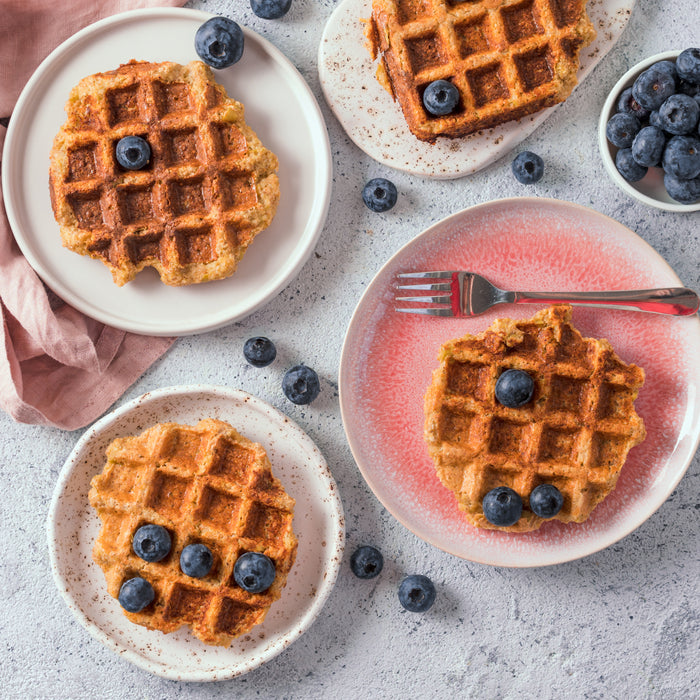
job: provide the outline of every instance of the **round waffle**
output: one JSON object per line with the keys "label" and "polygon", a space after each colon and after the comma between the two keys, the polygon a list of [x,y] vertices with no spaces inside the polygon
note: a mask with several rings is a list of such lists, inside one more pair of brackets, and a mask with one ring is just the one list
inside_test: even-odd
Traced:
{"label": "round waffle", "polygon": [[[564,504],[556,519],[565,522],[582,522],[614,487],[629,450],[645,438],[645,427],[633,404],[644,381],[644,371],[635,365],[622,362],[606,339],[584,338],[571,324],[571,306],[552,306],[537,313],[529,320],[498,319],[480,335],[466,335],[443,345],[439,354],[440,363],[425,397],[425,438],[441,482],[454,493],[469,522],[478,527],[516,532],[535,530],[545,521],[529,509],[529,495],[538,484],[551,483],[564,495]],[[509,486],[522,497],[524,509],[520,521],[509,527],[494,527],[483,514],[482,501],[487,492],[498,486]],[[504,407],[495,398],[495,385],[500,373],[509,368],[525,370],[534,378],[534,394],[529,402],[517,408]]]}
{"label": "round waffle", "polygon": [[[276,155],[266,149],[244,120],[244,105],[229,97],[205,64],[196,60],[185,66],[169,62],[153,63],[132,61],[113,71],[91,75],[74,87],[66,104],[67,120],[56,135],[51,153],[50,176],[51,201],[65,248],[100,260],[108,266],[117,285],[124,285],[146,266],[155,268],[166,285],[184,285],[230,277],[255,236],[271,223],[280,197]],[[127,135],[145,138],[151,149],[151,162],[141,170],[125,170],[115,159],[116,142]]]}
{"label": "round waffle", "polygon": [[[139,576],[150,582],[155,592],[155,600],[138,613],[123,612],[132,622],[167,633],[188,624],[197,637],[207,644],[226,645],[264,620],[272,603],[279,598],[296,555],[297,541],[292,529],[294,501],[274,476],[264,448],[240,435],[232,426],[219,420],[206,419],[193,426],[170,423],[156,424],[139,435],[116,439],[107,448],[107,462],[102,472],[93,478],[88,499],[103,523],[93,550],[93,559],[104,571],[110,595],[117,597],[124,581]],[[235,583],[233,571],[237,558],[245,551],[262,552],[273,560],[277,572],[271,587],[262,593],[248,593]],[[147,562],[137,556],[131,547],[134,534],[140,526],[151,523],[167,528],[172,540],[171,552],[159,562]],[[204,578],[189,577],[180,570],[179,560],[183,547],[195,543],[204,543],[214,555],[214,566]]]}

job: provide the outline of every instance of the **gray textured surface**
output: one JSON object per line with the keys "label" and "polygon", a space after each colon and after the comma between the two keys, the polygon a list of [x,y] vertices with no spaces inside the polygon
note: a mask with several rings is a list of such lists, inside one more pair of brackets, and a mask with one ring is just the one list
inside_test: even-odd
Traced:
{"label": "gray textured surface", "polygon": [[[511,177],[509,155],[474,176],[451,182],[431,182],[387,170],[370,160],[349,142],[322,100],[316,68],[316,50],[324,23],[336,3],[330,0],[296,0],[287,18],[270,23],[253,17],[245,0],[221,2],[190,2],[190,6],[229,14],[271,40],[295,63],[317,96],[327,120],[334,157],[334,187],[328,221],[315,253],[295,281],[264,309],[244,321],[214,332],[182,340],[125,394],[124,400],[161,386],[200,381],[243,388],[282,409],[305,429],[325,454],[338,483],[346,511],[349,552],[359,543],[372,542],[383,550],[387,563],[382,576],[370,582],[355,579],[345,561],[334,591],[323,612],[306,635],[270,663],[243,677],[219,684],[180,684],[159,679],[128,664],[92,638],[73,618],[56,591],[49,570],[45,532],[46,512],[60,467],[81,434],[14,424],[0,414],[0,470],[3,492],[0,521],[5,538],[2,550],[0,694],[7,697],[383,697],[455,697],[678,698],[697,697],[697,651],[700,647],[698,490],[700,465],[697,455],[676,492],[644,525],[616,545],[577,562],[532,571],[492,568],[458,560],[420,541],[384,511],[360,477],[344,438],[337,402],[337,368],[344,332],[357,299],[385,259],[431,223],[463,207],[496,198],[535,194],[578,202],[618,219],[654,246],[689,287],[700,288],[700,216],[664,213],[638,204],[618,192],[603,172],[596,141],[597,115],[607,91],[626,68],[650,54],[700,43],[697,25],[687,21],[697,10],[697,0],[640,0],[620,41],[579,90],[522,145],[543,156],[547,173],[537,188],[525,189]],[[323,396],[308,408],[293,407],[278,389],[284,367],[299,360],[315,367],[322,378]],[[397,583],[405,572],[427,573],[438,585],[439,598],[431,613],[421,616],[402,612],[396,598]],[[369,176],[389,175],[399,187],[400,201],[392,213],[378,217],[360,205],[360,188]],[[277,341],[281,359],[265,371],[246,366],[240,352],[245,338],[265,333]]]}

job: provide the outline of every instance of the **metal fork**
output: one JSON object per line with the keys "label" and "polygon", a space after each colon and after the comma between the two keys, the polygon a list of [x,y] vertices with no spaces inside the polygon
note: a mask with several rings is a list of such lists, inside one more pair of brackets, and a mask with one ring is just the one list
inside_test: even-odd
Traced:
{"label": "metal fork", "polygon": [[422,280],[430,279],[445,280],[441,282],[405,284],[397,284],[398,290],[443,292],[439,295],[399,296],[394,301],[437,305],[430,306],[394,308],[399,312],[412,313],[436,316],[475,316],[485,312],[496,304],[509,303],[564,303],[621,309],[638,310],[673,315],[690,315],[696,312],[700,305],[700,300],[697,293],[687,288],[669,288],[617,291],[575,292],[535,292],[507,291],[496,287],[480,274],[463,271],[402,272],[396,276],[401,280],[410,278]]}

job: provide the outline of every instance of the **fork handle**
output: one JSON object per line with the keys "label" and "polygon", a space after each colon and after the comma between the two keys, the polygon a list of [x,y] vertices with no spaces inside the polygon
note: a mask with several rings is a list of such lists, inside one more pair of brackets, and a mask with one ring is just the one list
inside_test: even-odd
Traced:
{"label": "fork handle", "polygon": [[687,288],[662,288],[660,289],[595,292],[514,292],[512,302],[517,303],[568,303],[576,305],[583,305],[624,309],[633,309],[650,312],[681,316],[694,314],[700,306],[700,299],[697,293]]}

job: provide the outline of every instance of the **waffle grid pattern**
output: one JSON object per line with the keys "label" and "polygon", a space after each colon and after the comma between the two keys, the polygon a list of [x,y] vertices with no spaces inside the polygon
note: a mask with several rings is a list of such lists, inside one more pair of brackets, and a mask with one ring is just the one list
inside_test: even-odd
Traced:
{"label": "waffle grid pattern", "polygon": [[[192,427],[169,423],[155,425],[139,436],[116,439],[107,450],[108,461],[102,473],[93,479],[89,499],[102,521],[102,528],[94,546],[93,557],[105,574],[110,594],[116,598],[124,581],[138,575],[149,581],[157,594],[154,602],[138,613],[124,612],[133,622],[168,633],[187,623],[195,635],[207,644],[226,645],[263,620],[270,606],[280,596],[296,554],[297,542],[292,530],[294,501],[273,475],[264,447],[243,437],[225,422],[207,419]],[[268,591],[251,595],[236,585],[233,575],[234,563],[243,551],[262,551],[276,563],[276,578]],[[166,527],[173,539],[170,554],[159,562],[145,562],[132,551],[134,531],[148,522]],[[211,573],[200,579],[189,577],[180,570],[179,559],[183,547],[196,542],[206,544],[215,556]]]}

